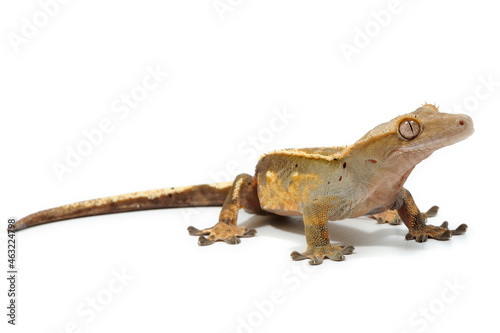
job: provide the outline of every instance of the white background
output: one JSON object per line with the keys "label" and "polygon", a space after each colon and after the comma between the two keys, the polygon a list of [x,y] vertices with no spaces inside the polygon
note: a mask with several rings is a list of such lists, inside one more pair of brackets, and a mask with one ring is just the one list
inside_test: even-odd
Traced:
{"label": "white background", "polygon": [[[50,224],[18,233],[18,326],[6,325],[7,281],[0,283],[2,325],[10,332],[197,332],[305,332],[454,332],[498,330],[498,235],[498,133],[500,97],[499,43],[500,20],[492,1],[400,1],[394,11],[390,1],[221,1],[231,9],[218,13],[212,1],[68,1],[44,23],[40,2],[25,0],[0,4],[1,50],[0,68],[2,231],[11,216],[19,218],[36,211],[81,200],[148,189],[214,182],[214,174],[242,172],[252,173],[259,154],[278,148],[342,145],[353,143],[374,126],[415,109],[426,101],[440,105],[441,111],[466,112],[474,119],[476,132],[471,138],[435,153],[415,169],[406,184],[422,211],[437,203],[442,208],[432,223],[469,224],[468,234],[443,242],[431,240],[423,244],[404,240],[405,226],[378,225],[370,218],[329,223],[332,242],[355,245],[356,251],[342,263],[327,261],[312,271],[306,261],[292,262],[289,253],[306,249],[302,221],[240,215],[240,224],[258,229],[257,237],[245,239],[237,247],[221,243],[201,248],[185,229],[189,226],[210,227],[217,221],[219,208],[172,209],[102,216]],[[65,173],[59,181],[52,163],[65,163],[67,151],[86,139],[82,132],[95,129],[103,119],[111,119],[114,127],[71,172]],[[122,95],[140,89],[148,67],[170,73],[126,118],[112,110]],[[270,133],[275,110],[285,109],[295,117]],[[12,42],[35,17],[40,28],[16,47]],[[7,257],[3,230],[0,266],[6,271]],[[346,57],[341,48],[349,43],[358,52]],[[131,278],[121,285],[114,276],[122,271]],[[99,312],[87,305],[92,298],[97,298]],[[258,150],[249,143],[258,136]],[[367,28],[370,36],[363,38],[360,32]]]}

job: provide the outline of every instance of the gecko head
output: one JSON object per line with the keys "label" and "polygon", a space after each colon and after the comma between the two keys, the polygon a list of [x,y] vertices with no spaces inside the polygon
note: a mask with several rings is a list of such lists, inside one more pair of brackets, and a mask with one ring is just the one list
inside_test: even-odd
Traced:
{"label": "gecko head", "polygon": [[362,137],[355,145],[363,145],[368,155],[372,155],[374,159],[379,158],[396,163],[404,164],[408,168],[412,168],[421,161],[429,156],[436,150],[451,145],[467,138],[474,132],[473,121],[469,116],[462,114],[452,114],[439,112],[436,106],[429,104],[425,104],[411,113],[397,117],[386,123],[379,125]]}

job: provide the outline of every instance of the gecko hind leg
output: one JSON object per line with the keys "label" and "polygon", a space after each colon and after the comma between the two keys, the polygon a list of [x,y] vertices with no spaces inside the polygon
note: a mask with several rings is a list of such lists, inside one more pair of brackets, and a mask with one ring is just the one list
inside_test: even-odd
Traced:
{"label": "gecko hind leg", "polygon": [[248,211],[254,213],[260,213],[261,211],[257,193],[257,184],[255,178],[247,174],[239,174],[236,178],[228,195],[223,205],[219,218],[219,222],[213,227],[200,230],[192,226],[188,227],[189,234],[195,236],[199,236],[198,240],[198,244],[202,246],[210,245],[218,241],[223,241],[229,244],[240,244],[240,238],[253,237],[256,233],[256,229],[248,229],[245,227],[238,227],[237,222],[238,212],[240,208],[244,208]]}

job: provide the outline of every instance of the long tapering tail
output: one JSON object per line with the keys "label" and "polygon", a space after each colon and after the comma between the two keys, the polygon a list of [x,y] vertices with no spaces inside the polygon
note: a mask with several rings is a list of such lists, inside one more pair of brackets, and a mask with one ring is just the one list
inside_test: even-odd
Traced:
{"label": "long tapering tail", "polygon": [[189,207],[218,206],[222,206],[232,186],[232,182],[220,183],[180,187],[176,187],[139,192],[84,201],[41,211],[27,216],[17,221],[12,230],[17,231],[34,226],[51,222],[81,217],[133,211],[166,208]]}

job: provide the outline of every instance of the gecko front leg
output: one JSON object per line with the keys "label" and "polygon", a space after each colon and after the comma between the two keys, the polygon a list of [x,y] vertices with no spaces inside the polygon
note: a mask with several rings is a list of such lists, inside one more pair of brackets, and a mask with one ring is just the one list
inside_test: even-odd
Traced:
{"label": "gecko front leg", "polygon": [[409,230],[408,234],[406,235],[406,239],[410,240],[414,239],[418,242],[425,242],[429,238],[440,240],[446,240],[450,239],[452,235],[460,235],[466,232],[467,226],[466,224],[462,224],[454,230],[448,230],[448,222],[444,222],[441,226],[426,225],[428,214],[420,212],[409,191],[404,188],[402,188],[399,194],[399,198],[400,206],[397,210],[399,215]]}
{"label": "gecko front leg", "polygon": [[302,253],[295,251],[291,253],[292,260],[296,260],[312,259],[308,262],[312,265],[317,265],[322,263],[325,257],[334,261],[341,261],[345,259],[344,255],[352,254],[354,246],[335,245],[331,244],[328,229],[328,216],[330,211],[336,207],[337,200],[330,198],[321,198],[305,204],[303,210],[303,215],[307,247],[306,251]]}

